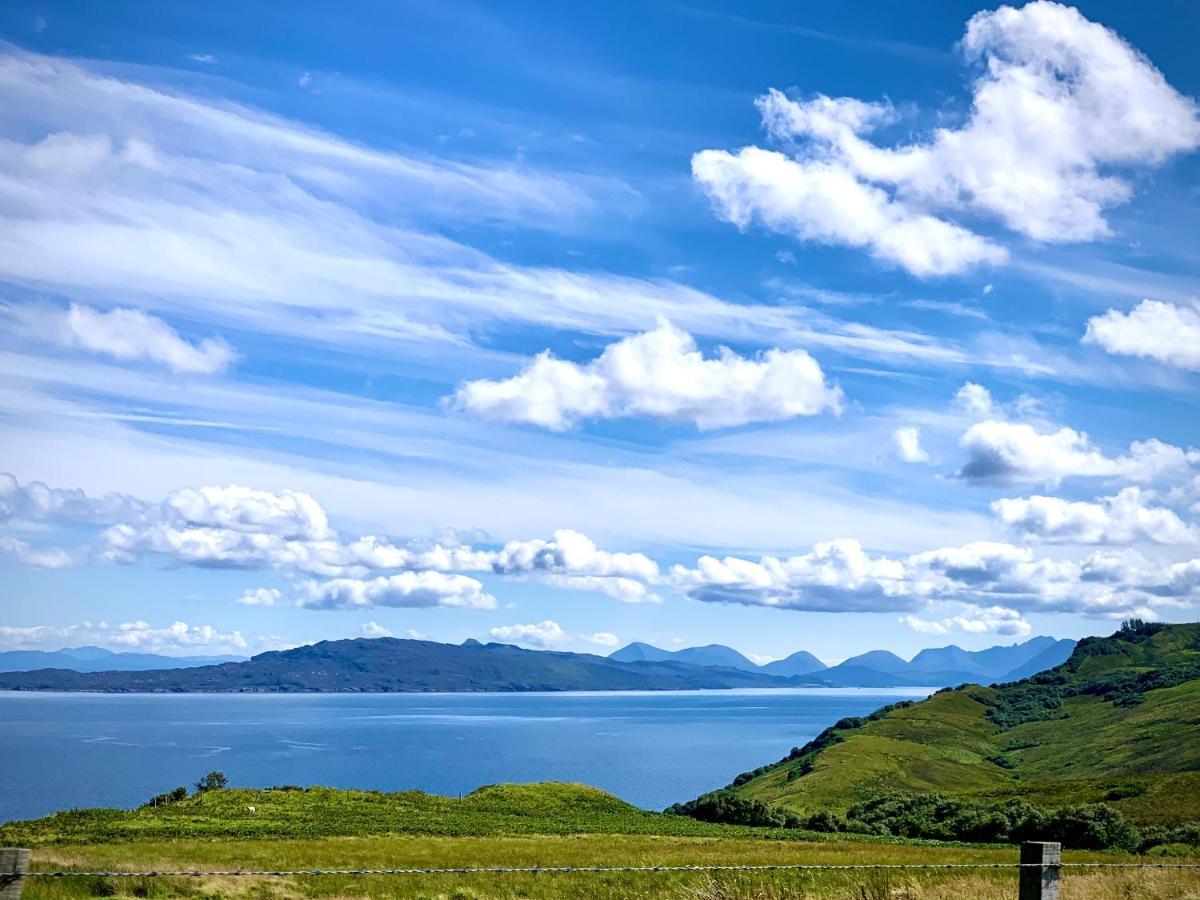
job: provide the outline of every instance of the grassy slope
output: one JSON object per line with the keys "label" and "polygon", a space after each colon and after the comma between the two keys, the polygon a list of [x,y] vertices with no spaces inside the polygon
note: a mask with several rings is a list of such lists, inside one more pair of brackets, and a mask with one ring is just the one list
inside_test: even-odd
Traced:
{"label": "grassy slope", "polygon": [[645,834],[687,836],[731,836],[755,834],[755,830],[704,823],[685,818],[646,812],[595,788],[576,784],[546,783],[486,786],[458,799],[415,791],[392,793],[321,788],[279,790],[228,789],[200,794],[175,804],[134,810],[92,809],[66,811],[41,819],[0,826],[0,846],[30,846],[77,841],[97,842],[181,838],[316,838],[397,834],[454,835],[533,834]]}
{"label": "grassy slope", "polygon": [[[1004,729],[987,719],[985,702],[1010,688],[972,688],[945,692],[843,734],[843,740],[819,752],[812,761],[812,771],[804,775],[802,760],[784,760],[738,788],[744,795],[806,813],[826,809],[843,811],[856,801],[893,788],[998,798],[1017,796],[1048,804],[1108,801],[1137,823],[1200,821],[1200,679],[1148,692],[1141,704],[1125,708],[1095,696],[1070,697],[1051,718]],[[1117,653],[1079,659],[1069,677],[1081,682],[1120,670],[1137,672],[1200,661],[1200,625],[1174,626],[1141,643],[1120,642]],[[1016,766],[1010,770],[989,759],[1004,755]]]}

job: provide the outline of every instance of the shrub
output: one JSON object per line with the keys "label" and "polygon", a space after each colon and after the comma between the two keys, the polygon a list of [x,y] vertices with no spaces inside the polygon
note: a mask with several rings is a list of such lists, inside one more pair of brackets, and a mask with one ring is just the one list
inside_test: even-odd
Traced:
{"label": "shrub", "polygon": [[220,771],[214,770],[206,774],[196,783],[195,787],[198,794],[214,790],[218,790],[224,788],[228,785],[228,779],[224,773]]}
{"label": "shrub", "polygon": [[667,814],[682,815],[708,822],[779,828],[796,828],[802,825],[800,818],[794,814],[777,809],[759,801],[744,797],[728,789],[722,789],[704,795],[687,803],[674,805],[666,810]]}

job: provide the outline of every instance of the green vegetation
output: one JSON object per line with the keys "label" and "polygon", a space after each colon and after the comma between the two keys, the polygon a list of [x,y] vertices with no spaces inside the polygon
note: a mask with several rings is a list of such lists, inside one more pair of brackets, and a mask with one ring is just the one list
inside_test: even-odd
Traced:
{"label": "green vegetation", "polygon": [[[566,784],[488,786],[460,799],[413,793],[384,794],[316,788],[213,789],[175,803],[130,811],[96,810],[70,812],[0,828],[0,844],[32,845],[34,870],[112,871],[354,869],[514,866],[648,866],[1015,862],[1016,848],[888,839],[875,836],[813,834],[802,830],[712,824],[685,817],[644,812],[593,788]],[[463,900],[669,898],[688,897],[694,900],[772,900],[776,898],[953,897],[997,898],[1012,896],[1015,876],[1011,869],[969,873],[937,870],[869,875],[859,872],[727,872],[712,874],[680,872],[470,875],[125,878],[31,879],[24,895],[31,900],[101,896],[263,900],[358,896]],[[1118,861],[1126,856],[1072,852],[1075,861]],[[1163,891],[1131,891],[1111,895],[1128,899],[1170,896]]]}
{"label": "green vegetation", "polygon": [[[0,846],[39,846],[59,843],[200,838],[309,838],[404,834],[444,835],[609,834],[726,837],[762,837],[758,830],[703,823],[692,819],[644,811],[595,788],[573,783],[485,786],[459,799],[414,791],[393,793],[286,786],[261,790],[230,788],[205,790],[170,803],[144,806],[134,810],[84,809],[65,811],[41,819],[0,825]],[[774,837],[822,839],[821,835],[781,832]]]}
{"label": "green vegetation", "polygon": [[[1096,846],[1099,833],[1113,846],[1129,847],[1193,841],[1194,829],[1170,830],[1200,821],[1200,625],[1158,625],[1133,620],[1109,637],[1082,640],[1065,664],[1021,681],[993,687],[970,685],[942,691],[917,704],[898,704],[865,718],[843,720],[778,762],[738,776],[728,788],[737,801],[724,796],[686,804],[678,810],[712,820],[720,808],[738,822],[748,817],[829,830],[847,829],[878,833],[1011,840],[1048,816],[1059,816],[1057,840],[1073,830],[1078,846]],[[1126,828],[1140,829],[1136,839]]]}

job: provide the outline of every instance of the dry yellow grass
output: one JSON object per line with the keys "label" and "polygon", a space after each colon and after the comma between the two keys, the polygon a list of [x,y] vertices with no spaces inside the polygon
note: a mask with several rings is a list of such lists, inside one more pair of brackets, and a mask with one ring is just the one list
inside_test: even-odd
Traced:
{"label": "dry yellow grass", "polygon": [[[710,879],[680,893],[683,900],[1014,900],[1017,894],[1016,879],[1009,875],[976,875],[952,877],[931,882],[906,876],[846,875],[847,884],[839,885],[826,880],[811,889],[775,885],[755,886]],[[1146,869],[1098,871],[1066,875],[1062,882],[1061,900],[1200,900],[1200,871]]]}

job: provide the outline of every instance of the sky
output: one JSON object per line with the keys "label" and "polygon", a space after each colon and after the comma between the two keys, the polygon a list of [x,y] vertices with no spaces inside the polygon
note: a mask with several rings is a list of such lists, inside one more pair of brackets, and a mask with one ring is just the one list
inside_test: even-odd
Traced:
{"label": "sky", "polygon": [[1111,631],[1122,617],[1190,621],[1200,600],[1200,306],[1197,301],[1200,119],[1199,6],[1170,0],[1029,5],[723,2],[238,4],[13,2],[0,15],[0,650],[97,645],[172,654],[253,653],[324,639],[386,635],[603,653],[636,639],[668,648],[722,642],[762,662],[803,648],[831,661],[881,646],[907,656],[928,645],[979,648],[1045,634],[1071,638]]}

